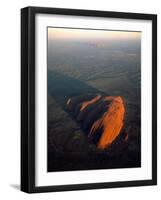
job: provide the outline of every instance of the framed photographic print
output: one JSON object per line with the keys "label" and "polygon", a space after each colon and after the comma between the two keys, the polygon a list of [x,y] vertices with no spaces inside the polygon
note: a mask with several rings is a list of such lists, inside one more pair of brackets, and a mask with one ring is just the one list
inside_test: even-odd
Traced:
{"label": "framed photographic print", "polygon": [[157,185],[157,16],[153,14],[143,14],[85,10],[33,7],[29,7],[21,9],[21,190],[29,193],[42,192],[74,190],[153,185]]}

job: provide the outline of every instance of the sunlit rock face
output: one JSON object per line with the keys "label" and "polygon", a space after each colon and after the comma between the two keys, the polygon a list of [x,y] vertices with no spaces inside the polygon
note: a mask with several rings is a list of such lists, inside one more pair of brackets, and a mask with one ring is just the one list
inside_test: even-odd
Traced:
{"label": "sunlit rock face", "polygon": [[102,150],[109,147],[115,140],[120,133],[124,125],[125,108],[124,103],[122,97],[118,96],[114,97],[115,96],[106,96],[99,94],[86,94],[68,99],[66,106],[67,106],[67,110],[72,113],[73,117],[81,124],[82,128],[87,134],[88,138],[94,142],[97,146],[97,148]]}

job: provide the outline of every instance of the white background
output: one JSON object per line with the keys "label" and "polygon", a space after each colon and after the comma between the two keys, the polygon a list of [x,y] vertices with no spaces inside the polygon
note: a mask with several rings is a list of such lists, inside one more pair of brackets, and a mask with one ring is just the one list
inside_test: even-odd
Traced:
{"label": "white background", "polygon": [[[20,177],[19,173],[20,169],[20,8],[30,5],[35,6],[65,7],[67,8],[107,10],[116,11],[134,12],[157,13],[158,15],[158,20],[160,23],[161,17],[161,9],[160,0],[141,0],[143,1],[137,0],[133,1],[125,0],[83,0],[79,1],[73,0],[41,0],[37,1],[31,0],[5,0],[1,1],[0,14],[0,21],[1,25],[0,36],[0,70],[1,68],[0,77],[0,89],[1,93],[0,100],[0,126],[1,130],[0,132],[1,136],[0,143],[0,199],[36,199],[57,199],[64,199],[68,200],[77,199],[108,199],[112,198],[113,200],[118,199],[130,200],[137,199],[153,199],[157,200],[160,199],[161,193],[160,179],[161,179],[160,171],[158,171],[158,186],[139,187],[115,189],[97,190],[55,193],[37,194],[31,194],[29,195],[18,191]],[[161,128],[160,113],[161,109],[160,105],[158,105],[158,153],[160,156],[161,148],[160,134]],[[161,85],[160,75],[161,77],[161,72],[159,68],[159,63],[160,59],[158,57],[158,85]],[[161,46],[159,46],[160,38],[158,38],[158,52],[161,52]],[[160,160],[158,155],[158,169],[161,168]],[[158,93],[158,102],[161,101],[161,93]],[[161,28],[158,26],[158,35],[161,35]]]}
{"label": "white background", "polygon": [[[36,186],[71,184],[105,182],[137,180],[151,179],[151,134],[152,136],[151,129],[151,97],[151,80],[152,82],[151,73],[151,48],[152,50],[151,42],[152,34],[151,36],[152,26],[151,21],[132,20],[118,19],[90,18],[55,15],[40,15],[42,14],[36,16],[36,92],[36,141]],[[141,168],[121,169],[91,170],[83,171],[61,172],[47,173],[47,162],[46,164],[47,156],[47,135],[46,131],[47,129],[46,116],[47,112],[46,108],[47,100],[47,79],[47,65],[46,67],[47,59],[46,55],[47,53],[46,26],[55,26],[85,28],[85,27],[98,29],[125,30],[141,31],[141,78],[142,82],[141,95],[141,136],[142,140],[141,145]]]}

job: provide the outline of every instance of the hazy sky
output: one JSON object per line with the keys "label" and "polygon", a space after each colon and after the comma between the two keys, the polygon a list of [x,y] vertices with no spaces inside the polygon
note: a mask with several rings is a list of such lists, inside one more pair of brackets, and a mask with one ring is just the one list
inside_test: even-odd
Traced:
{"label": "hazy sky", "polygon": [[132,40],[140,39],[141,37],[141,32],[136,32],[118,31],[112,31],[92,30],[78,29],[60,28],[48,28],[48,35],[49,39],[70,39],[68,40],[75,39],[80,39],[86,40],[90,39],[103,40],[129,40],[127,39]]}

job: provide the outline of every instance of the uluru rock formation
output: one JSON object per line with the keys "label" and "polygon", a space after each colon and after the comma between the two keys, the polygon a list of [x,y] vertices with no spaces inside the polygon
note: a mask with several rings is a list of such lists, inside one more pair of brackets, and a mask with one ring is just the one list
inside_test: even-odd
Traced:
{"label": "uluru rock formation", "polygon": [[94,142],[97,146],[97,148],[102,150],[109,147],[115,140],[120,133],[124,125],[125,110],[125,106],[123,100],[121,96],[107,96],[99,94],[85,94],[87,95],[82,95],[74,97],[71,97],[67,102],[66,107],[67,105],[67,110],[72,113],[73,117],[80,123],[81,123],[82,129],[84,129],[87,134],[88,138]]}

